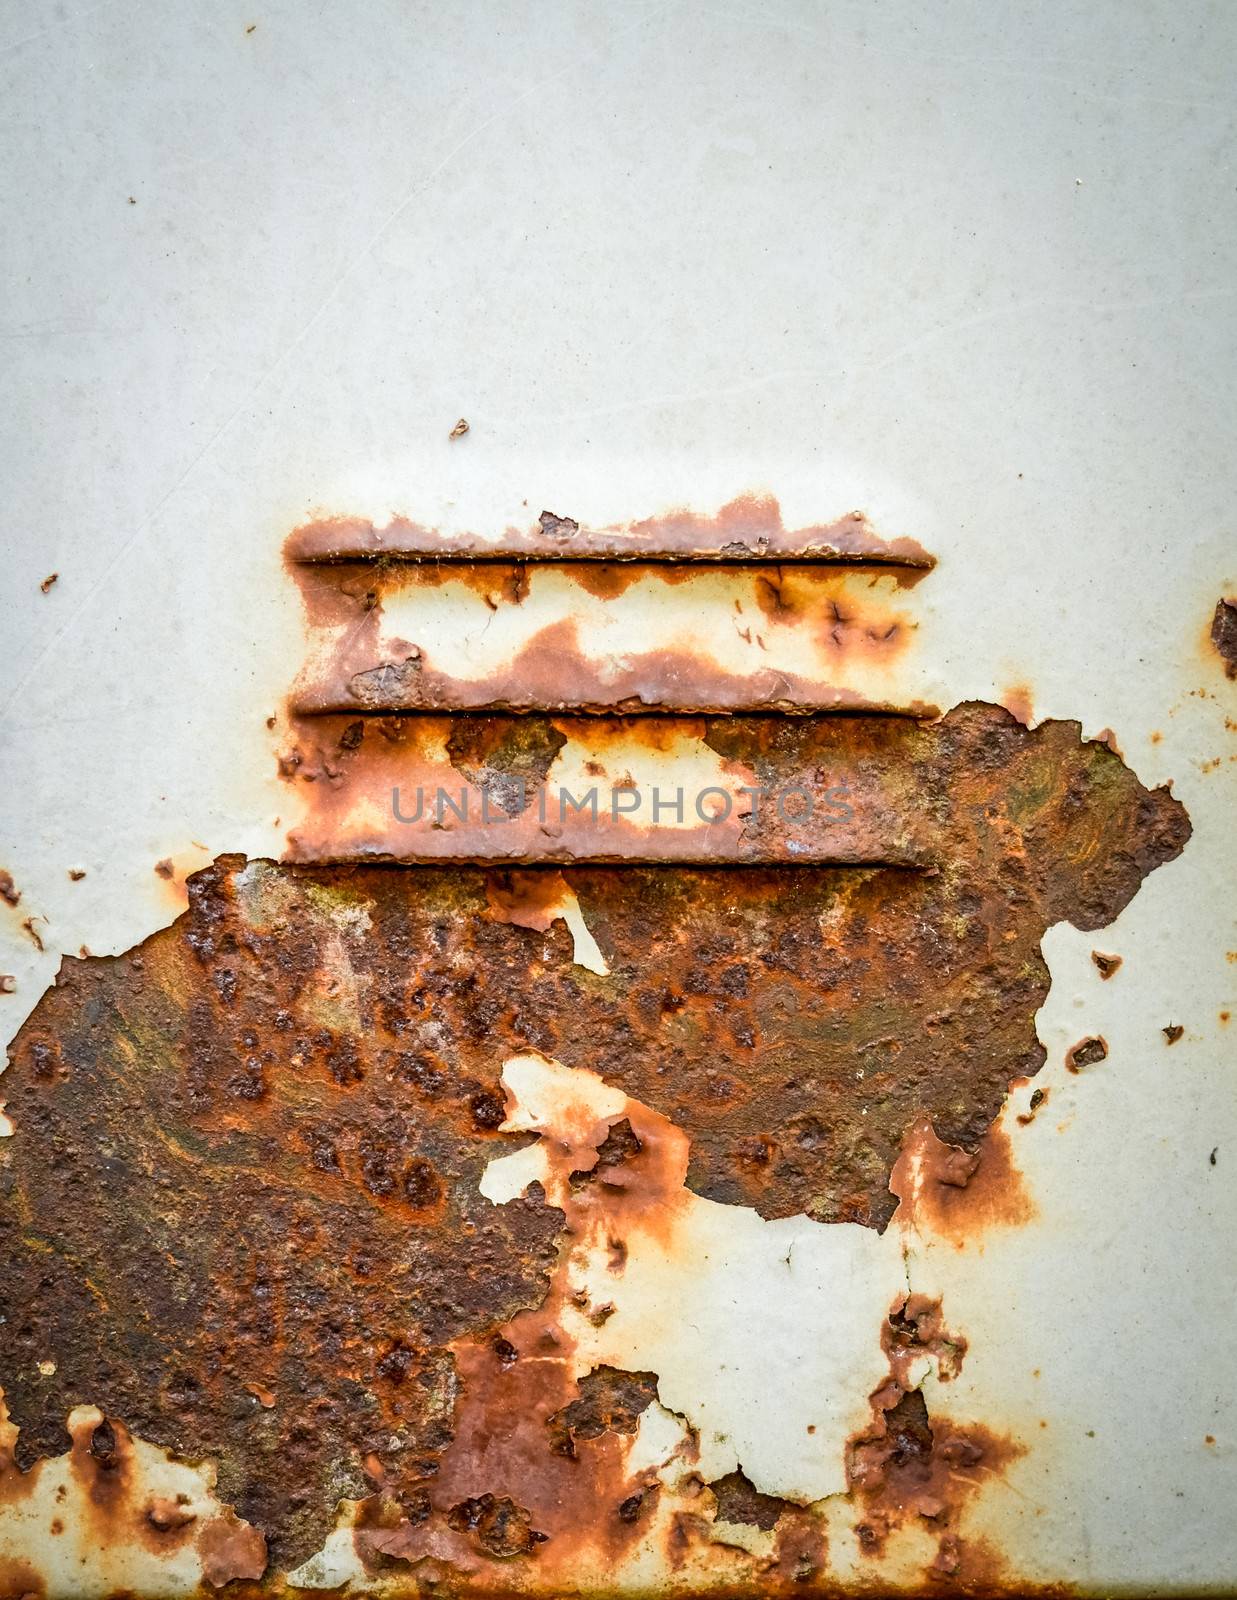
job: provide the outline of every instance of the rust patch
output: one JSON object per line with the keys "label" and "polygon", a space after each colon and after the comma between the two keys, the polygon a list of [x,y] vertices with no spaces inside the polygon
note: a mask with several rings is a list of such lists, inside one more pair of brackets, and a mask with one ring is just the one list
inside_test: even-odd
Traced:
{"label": "rust patch", "polygon": [[41,581],[39,586],[42,593],[47,594],[57,582],[59,578],[58,572],[52,572]]}
{"label": "rust patch", "polygon": [[[580,1581],[582,1559],[603,1559],[608,1570],[641,1538],[659,1490],[654,1468],[630,1469],[625,1458],[642,1414],[656,1398],[656,1375],[601,1367],[573,1380],[574,1343],[563,1316],[572,1296],[570,1249],[562,1252],[542,1305],[519,1312],[485,1337],[469,1336],[450,1345],[459,1380],[450,1440],[433,1469],[399,1504],[371,1502],[363,1522],[354,1532],[355,1547],[370,1572],[392,1559],[416,1565],[418,1576],[484,1595],[502,1591],[504,1564],[536,1562],[539,1589],[550,1594]],[[639,1227],[654,1230],[673,1226],[684,1163],[684,1135],[648,1108],[628,1099],[620,1118],[597,1122],[587,1110],[542,1146],[547,1160],[549,1199],[564,1211],[564,1238],[572,1247]],[[624,1120],[632,1136],[619,1156],[601,1163],[616,1120]],[[572,1181],[595,1172],[596,1183]]]}
{"label": "rust patch", "polygon": [[889,1363],[892,1381],[905,1393],[911,1388],[910,1375],[912,1367],[925,1354],[932,1358],[938,1379],[942,1382],[953,1381],[961,1370],[967,1349],[967,1341],[962,1335],[947,1328],[940,1299],[920,1293],[914,1293],[907,1296],[891,1310],[881,1331],[881,1344]]}
{"label": "rust patch", "polygon": [[[588,1374],[579,1382],[579,1396],[567,1406],[547,1419],[552,1450],[576,1460],[580,1441],[594,1440],[606,1433],[633,1435],[636,1431],[638,1419],[657,1396],[657,1378],[653,1373],[626,1372],[610,1367],[599,1367]],[[614,1165],[603,1144],[599,1149],[599,1163]]]}
{"label": "rust patch", "polygon": [[[151,1443],[219,1462],[220,1495],[268,1533],[281,1566],[303,1558],[321,1543],[338,1497],[369,1492],[361,1462],[376,1454],[397,1486],[446,1443],[457,1377],[447,1344],[463,1330],[488,1325],[543,1294],[560,1215],[534,1198],[494,1208],[476,1192],[497,1120],[490,1113],[492,1073],[449,1070],[434,1044],[436,1012],[461,1000],[474,1046],[484,1037],[488,1004],[474,976],[418,975],[411,953],[432,948],[444,901],[426,918],[382,920],[388,975],[363,984],[377,1030],[369,1036],[354,1002],[357,955],[368,946],[361,885],[325,882],[289,899],[278,872],[253,880],[228,861],[191,879],[191,913],[128,956],[73,963],[47,998],[53,1010],[16,1052],[9,1109],[21,1117],[10,1164],[1,1171],[0,1256],[13,1303],[28,1308],[0,1327],[2,1370],[18,1374],[11,1395],[23,1463],[56,1451],[67,1406],[96,1399]],[[54,1378],[20,1381],[49,1340],[60,1356]],[[257,1384],[277,1401],[270,1409],[251,1392]],[[136,1340],[132,1306],[144,1307]]]}
{"label": "rust patch", "polygon": [[923,1576],[930,1592],[954,1593],[980,1593],[986,1596],[1025,1593],[998,1553],[982,1542],[962,1536],[959,1517],[967,1502],[990,1480],[1001,1475],[1026,1449],[1011,1438],[981,1424],[932,1423],[922,1392],[906,1386],[896,1347],[891,1352],[891,1379],[872,1396],[873,1423],[849,1446],[848,1475],[857,1514],[855,1530],[862,1553],[873,1558],[882,1556],[892,1535],[906,1526],[919,1526],[935,1540],[936,1552]]}
{"label": "rust patch", "polygon": [[1091,953],[1091,958],[1098,971],[1101,978],[1105,980],[1110,979],[1122,965],[1123,960],[1121,956],[1103,953],[1094,949]]}
{"label": "rust patch", "polygon": [[1217,604],[1211,625],[1210,638],[1212,644],[1224,663],[1226,675],[1231,679],[1237,677],[1237,598],[1222,598]]}
{"label": "rust patch", "polygon": [[[929,724],[888,716],[630,718],[469,717],[458,736],[447,717],[303,718],[281,768],[308,811],[289,836],[289,859],[510,860],[787,861],[946,867],[951,875],[976,873],[977,852],[990,851],[1004,876],[1000,885],[957,883],[959,937],[977,937],[962,925],[984,901],[1016,897],[1023,877],[1036,897],[1055,879],[1062,915],[1081,927],[1098,928],[1112,919],[1109,902],[1131,892],[1145,871],[1179,851],[1189,833],[1184,811],[1165,789],[1148,792],[1106,747],[1080,741],[1078,724],[1048,721],[1028,732],[1000,708],[970,703]],[[604,780],[589,807],[586,783],[556,781],[552,763],[567,742],[599,754],[622,739],[655,754],[700,742],[721,758],[735,790],[699,807],[697,792],[684,791],[685,828],[658,821],[647,789],[637,813],[617,813]],[[343,735],[359,721],[365,731],[349,745]],[[1069,883],[1080,892],[1071,908]]]}
{"label": "rust patch", "polygon": [[[19,1033],[5,1086],[18,1131],[0,1174],[0,1271],[22,1313],[0,1325],[24,1464],[56,1448],[66,1407],[89,1397],[107,1407],[81,1464],[105,1500],[123,1467],[127,1424],[149,1441],[219,1462],[220,1489],[287,1567],[320,1546],[339,1498],[364,1501],[355,1544],[375,1572],[391,1561],[493,1587],[495,1563],[530,1563],[567,1579],[584,1549],[619,1557],[646,1528],[658,1491],[625,1460],[652,1374],[575,1376],[561,1324],[563,1239],[581,1238],[603,1213],[616,1274],[632,1228],[657,1226],[649,1203],[673,1141],[694,1192],[761,1212],[885,1225],[897,1195],[913,1216],[959,1242],[1028,1214],[1003,1133],[988,1128],[1013,1082],[1043,1064],[1033,1020],[1049,984],[1038,941],[1055,920],[1102,927],[1189,835],[1184,809],[1164,791],[1146,791],[1110,750],[1080,742],[1076,725],[1046,723],[1031,734],[995,707],[966,706],[927,729],[901,719],[718,720],[705,729],[708,747],[763,780],[831,770],[838,752],[857,749],[896,789],[925,849],[922,867],[581,867],[500,877],[471,868],[283,867],[228,856],[189,879],[189,912],[129,955],[70,963]],[[492,1205],[477,1190],[488,1157],[507,1147],[498,1062],[530,1046],[599,1073],[630,1096],[628,1112],[557,1153],[563,1192]],[[450,757],[490,781],[553,763],[554,724],[516,733],[495,721],[463,731]],[[566,929],[527,939],[565,885],[616,954],[604,984],[572,967]],[[399,719],[349,716],[312,779],[328,794]],[[778,1523],[778,1582],[806,1582],[824,1556],[820,1526],[790,1513]],[[902,1346],[961,1352],[932,1306],[905,1302],[885,1336],[893,1372]],[[228,1519],[206,1538],[213,1571],[251,1580],[260,1555],[251,1537]],[[704,1490],[701,1511],[672,1519],[681,1560],[708,1528]],[[893,1500],[910,1496],[901,1461],[881,1469]],[[57,1372],[35,1380],[31,1365],[48,1343],[58,1352]],[[919,1423],[910,1401],[893,1421],[912,1440]]]}
{"label": "rust patch", "polygon": [[312,563],[381,558],[484,560],[526,556],[545,559],[710,560],[775,560],[788,557],[826,561],[896,563],[913,570],[929,571],[935,561],[916,540],[903,537],[886,540],[875,534],[862,512],[853,512],[833,522],[787,529],[778,502],[772,495],[746,495],[729,502],[714,517],[681,509],[633,522],[589,528],[570,517],[543,510],[536,522],[522,529],[511,526],[492,534],[452,533],[398,517],[381,529],[365,519],[343,517],[310,523],[296,529],[285,544],[285,556],[291,562]]}
{"label": "rust patch", "polygon": [[15,907],[20,903],[21,893],[16,887],[14,880],[10,872],[0,869],[0,896],[10,907]]}
{"label": "rust patch", "polygon": [[1184,1026],[1177,1024],[1165,1025],[1161,1030],[1168,1045],[1173,1045],[1180,1040],[1184,1032]]}

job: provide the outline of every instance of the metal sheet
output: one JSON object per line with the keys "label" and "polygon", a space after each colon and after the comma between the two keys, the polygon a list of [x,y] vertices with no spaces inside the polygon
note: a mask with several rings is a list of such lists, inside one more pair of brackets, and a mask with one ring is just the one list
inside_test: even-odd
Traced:
{"label": "metal sheet", "polygon": [[[4,269],[7,539],[0,1006],[17,1058],[4,1083],[0,1381],[18,1422],[0,1422],[0,1595],[353,1594],[1203,1594],[1237,1586],[1233,1285],[1233,729],[1231,20],[1209,4],[916,10],[905,3],[756,12],[484,5],[230,8],[23,14],[3,38],[12,259]],[[689,812],[682,829],[541,839],[501,861],[490,837],[396,840],[370,777],[446,776],[511,807],[521,772],[636,789],[796,773],[818,739],[864,803],[792,866],[790,836],[718,835]],[[309,625],[284,552],[316,594],[416,568],[404,599],[476,720],[403,702],[389,766],[374,761],[403,630],[370,613],[374,708],[356,701],[335,623]],[[778,688],[721,625],[796,553],[826,560],[801,626],[779,624]],[[830,583],[916,625],[888,671],[819,654]],[[570,612],[583,644],[526,679],[515,652]],[[548,563],[545,602],[484,601],[470,549],[491,579]],[[340,711],[302,715],[286,696],[308,654],[307,686]],[[403,1078],[397,1023],[423,1041]]]}

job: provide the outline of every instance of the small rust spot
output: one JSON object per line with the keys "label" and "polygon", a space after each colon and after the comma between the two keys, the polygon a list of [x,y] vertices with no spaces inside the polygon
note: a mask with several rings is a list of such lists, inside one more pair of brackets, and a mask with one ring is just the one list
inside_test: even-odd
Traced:
{"label": "small rust spot", "polygon": [[1210,631],[1211,642],[1225,664],[1225,672],[1230,679],[1237,678],[1237,598],[1222,598],[1217,604]]}
{"label": "small rust spot", "polygon": [[447,1516],[447,1525],[454,1531],[468,1533],[481,1551],[490,1556],[503,1559],[530,1554],[548,1536],[532,1528],[530,1512],[507,1496],[499,1497],[486,1493],[467,1499],[452,1507]]}
{"label": "small rust spot", "polygon": [[58,572],[53,572],[42,580],[39,586],[42,593],[46,594],[57,583],[59,576]]}
{"label": "small rust spot", "polygon": [[1103,953],[1094,949],[1091,953],[1091,957],[1102,979],[1106,980],[1111,978],[1124,962],[1121,956]]}
{"label": "small rust spot", "polygon": [[1165,1025],[1161,1030],[1168,1045],[1173,1045],[1180,1040],[1184,1033],[1184,1029],[1183,1025],[1175,1024]]}
{"label": "small rust spot", "polygon": [[22,921],[21,926],[41,954],[45,949],[44,941],[35,923],[40,922],[46,924],[47,918],[36,915],[31,915]]}
{"label": "small rust spot", "polygon": [[146,1513],[147,1519],[152,1526],[162,1532],[167,1532],[182,1528],[196,1520],[196,1513],[190,1508],[187,1496],[179,1495],[174,1497],[156,1497],[151,1500]]}
{"label": "small rust spot", "polygon": [[1105,1039],[1099,1035],[1086,1037],[1071,1047],[1066,1056],[1066,1067],[1073,1074],[1107,1059],[1108,1047]]}
{"label": "small rust spot", "polygon": [[71,881],[78,882],[84,879],[87,875],[85,869],[75,868],[68,869],[67,876]]}
{"label": "small rust spot", "polygon": [[451,429],[449,433],[448,437],[452,439],[460,438],[469,432],[469,423],[465,418],[460,417]]}
{"label": "small rust spot", "polygon": [[15,907],[20,903],[21,893],[16,887],[11,873],[4,869],[0,869],[0,896],[10,907]]}
{"label": "small rust spot", "polygon": [[157,862],[154,867],[154,871],[157,875],[166,880],[172,879],[174,875],[174,867],[172,862],[169,858],[164,858]]}

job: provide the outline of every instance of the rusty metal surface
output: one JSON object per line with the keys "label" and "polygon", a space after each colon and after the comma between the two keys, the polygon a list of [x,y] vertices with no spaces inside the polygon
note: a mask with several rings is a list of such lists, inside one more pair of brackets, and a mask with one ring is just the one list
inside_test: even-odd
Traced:
{"label": "rusty metal surface", "polygon": [[995,803],[1035,834],[1045,856],[1054,837],[1074,860],[1096,846],[1084,836],[1117,806],[1122,830],[1134,837],[1134,795],[1119,757],[1102,741],[1081,742],[1078,724],[1047,722],[1030,732],[1003,708],[971,704],[930,722],[891,716],[620,718],[330,716],[295,719],[280,753],[280,769],[301,809],[289,830],[289,860],[417,860],[786,862],[939,868],[974,849],[979,832],[994,824],[982,811]]}
{"label": "rusty metal surface", "polygon": [[887,539],[876,534],[860,510],[828,523],[787,529],[776,497],[764,495],[739,497],[711,516],[686,508],[620,524],[594,527],[544,509],[529,526],[454,532],[396,517],[383,528],[366,519],[341,517],[306,524],[293,532],[285,548],[288,559],[300,563],[347,561],[393,556],[436,561],[518,558],[569,560],[775,561],[783,557],[824,561],[871,562],[928,570],[935,562],[916,540],[903,536]]}
{"label": "rusty metal surface", "polygon": [[[190,912],[125,957],[71,962],[18,1037],[5,1087],[21,1137],[5,1152],[2,1273],[18,1315],[0,1324],[0,1360],[22,1468],[63,1448],[65,1411],[86,1400],[151,1444],[217,1463],[220,1500],[268,1541],[271,1583],[324,1544],[341,1499],[359,1503],[342,1538],[371,1575],[415,1576],[424,1562],[446,1590],[552,1592],[579,1563],[609,1562],[653,1538],[666,1572],[693,1564],[759,1592],[827,1579],[820,1525],[797,1506],[779,1516],[772,1550],[740,1573],[710,1532],[735,1487],[687,1512],[670,1491],[650,1523],[656,1476],[630,1459],[657,1372],[576,1377],[564,1319],[607,1312],[568,1304],[569,1241],[596,1237],[621,1293],[627,1249],[691,1195],[764,1218],[886,1227],[898,1196],[948,1232],[1018,1215],[1017,1179],[990,1125],[1012,1085],[1043,1063],[1033,1018],[1048,989],[1038,941],[1052,921],[1103,927],[1190,834],[1184,809],[1164,791],[1146,791],[1111,750],[1058,723],[1029,732],[1000,709],[970,705],[925,728],[904,719],[739,720],[707,726],[708,746],[764,781],[826,769],[850,741],[885,839],[923,840],[918,866],[572,867],[562,874],[609,966],[604,981],[572,963],[567,935],[543,913],[537,870],[283,865],[225,858],[192,880]],[[1003,1447],[953,1433],[937,1447],[899,1359],[903,1344],[944,1346],[921,1319],[897,1305],[888,1381],[863,1432],[850,1497],[875,1560],[887,1527],[941,1500],[937,1579],[998,1582],[977,1551],[959,1552],[947,1480],[960,1465],[999,1471]],[[487,1163],[512,1147],[513,1103],[501,1063],[528,1049],[620,1091],[618,1110],[557,1151],[562,1170],[496,1205],[481,1192]],[[481,769],[494,744],[489,723],[461,740]],[[520,749],[548,749],[547,724]],[[372,722],[351,755],[374,747]]]}

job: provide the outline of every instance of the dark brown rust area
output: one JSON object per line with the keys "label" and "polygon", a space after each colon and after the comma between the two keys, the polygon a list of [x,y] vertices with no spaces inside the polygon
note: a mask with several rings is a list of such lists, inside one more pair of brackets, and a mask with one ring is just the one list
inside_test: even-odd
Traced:
{"label": "dark brown rust area", "polygon": [[802,1509],[797,1503],[759,1492],[740,1469],[708,1484],[717,1502],[717,1521],[751,1525],[767,1531],[775,1527],[783,1513],[794,1514]]}
{"label": "dark brown rust area", "polygon": [[576,1458],[578,1441],[596,1439],[607,1433],[631,1435],[635,1433],[640,1416],[657,1397],[657,1379],[654,1373],[630,1372],[604,1366],[595,1369],[579,1381],[579,1397],[547,1420],[552,1448],[556,1454]]}
{"label": "dark brown rust area", "polygon": [[[357,1008],[367,938],[354,884],[301,880],[225,862],[194,879],[188,916],[127,957],[70,963],[17,1047],[6,1086],[23,1122],[0,1176],[0,1279],[5,1289],[0,1354],[23,1463],[63,1448],[65,1409],[77,1402],[97,1402],[147,1440],[220,1462],[220,1496],[272,1536],[273,1553],[284,1565],[311,1552],[330,1528],[337,1499],[367,1493],[366,1457],[377,1457],[392,1483],[423,1477],[448,1441],[457,1380],[447,1341],[492,1325],[542,1298],[562,1215],[534,1198],[494,1207],[477,1190],[503,1111],[489,1059],[478,1078],[423,1050],[445,995],[395,1017],[390,983],[447,942],[441,929],[395,907],[382,925],[387,987]],[[385,1018],[372,1043],[363,1035],[371,1005]],[[36,1363],[54,1351],[55,1379],[40,1377]]]}
{"label": "dark brown rust area", "polygon": [[[24,1459],[61,1450],[66,1408],[89,1399],[151,1441],[219,1462],[221,1497],[271,1537],[273,1563],[285,1567],[321,1543],[340,1497],[361,1497],[375,1480],[397,1501],[424,1493],[450,1440],[459,1380],[449,1341],[485,1336],[543,1297],[562,1217],[536,1196],[495,1208],[477,1192],[485,1162],[504,1147],[501,1063],[530,1046],[600,1074],[688,1131],[693,1190],[773,1217],[794,1214],[882,1226],[891,1214],[890,1173],[907,1130],[925,1113],[943,1140],[975,1147],[1016,1079],[1043,1064],[1033,1020],[1049,984],[1038,941],[1054,920],[1101,927],[1189,836],[1184,810],[1165,792],[1147,792],[1113,753],[1060,723],[1029,732],[994,707],[966,707],[932,730],[897,731],[907,793],[935,810],[942,844],[939,869],[571,867],[564,873],[611,968],[606,978],[574,966],[564,925],[535,932],[494,915],[492,884],[478,868],[287,867],[226,857],[191,880],[188,913],[128,956],[70,963],[19,1034],[4,1087],[17,1132],[0,1157],[0,1277],[5,1296],[0,1358]],[[769,722],[709,732],[710,742],[772,776],[819,761],[843,730]],[[617,1126],[605,1158],[619,1164],[639,1152],[635,1133]],[[514,1538],[519,1517],[494,1524]]]}

